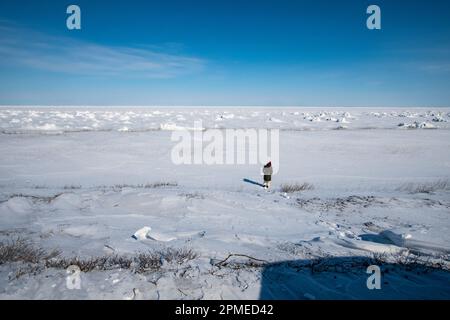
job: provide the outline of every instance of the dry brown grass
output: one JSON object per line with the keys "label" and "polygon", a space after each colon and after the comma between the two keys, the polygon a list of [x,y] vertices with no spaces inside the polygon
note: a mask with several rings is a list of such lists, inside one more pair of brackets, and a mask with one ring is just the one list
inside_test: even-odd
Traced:
{"label": "dry brown grass", "polygon": [[448,180],[441,179],[439,180],[430,182],[420,183],[408,183],[404,184],[396,190],[400,191],[412,193],[412,194],[423,193],[427,194],[432,193],[438,191],[449,191],[450,189],[450,181]]}
{"label": "dry brown grass", "polygon": [[48,251],[35,246],[28,240],[19,238],[6,242],[0,242],[0,264],[12,263],[19,262],[33,264],[34,268],[20,268],[20,275],[27,270],[34,270],[46,268],[66,269],[70,266],[76,266],[83,272],[88,272],[96,270],[100,271],[118,269],[127,269],[137,273],[143,273],[160,269],[165,261],[170,264],[183,264],[198,257],[198,254],[191,249],[183,248],[168,248],[164,250],[143,252],[132,255],[114,255],[82,258],[80,257],[61,257],[61,252],[56,250]]}
{"label": "dry brown grass", "polygon": [[304,183],[286,183],[281,185],[280,188],[281,192],[288,193],[300,192],[302,191],[313,190],[314,188],[315,187],[311,184],[306,182]]}
{"label": "dry brown grass", "polygon": [[57,250],[53,250],[49,252],[41,248],[37,248],[28,240],[21,238],[16,238],[6,242],[0,242],[0,265],[5,263],[12,262],[17,262],[36,263],[58,257],[61,253]]}

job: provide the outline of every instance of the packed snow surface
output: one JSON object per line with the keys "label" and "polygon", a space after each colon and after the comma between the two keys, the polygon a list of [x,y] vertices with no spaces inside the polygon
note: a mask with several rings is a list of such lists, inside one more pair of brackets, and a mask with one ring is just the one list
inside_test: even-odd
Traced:
{"label": "packed snow surface", "polygon": [[[74,108],[2,107],[0,112],[0,239],[3,245],[20,238],[48,251],[58,248],[61,257],[85,259],[116,255],[132,257],[144,252],[164,252],[168,250],[191,250],[196,255],[179,263],[161,255],[161,266],[156,270],[137,272],[122,266],[81,272],[81,289],[70,289],[67,285],[67,273],[64,268],[46,267],[34,270],[33,263],[20,261],[0,261],[0,299],[57,299],[260,299],[405,299],[450,298],[449,254],[450,242],[450,109],[280,108]],[[259,128],[280,129],[280,152],[279,171],[273,178],[271,189],[267,191],[258,186],[262,181],[260,164],[212,165],[175,165],[170,158],[175,142],[171,140],[172,132],[186,129],[202,131],[231,128]],[[366,267],[378,262],[383,272],[380,290],[368,290]],[[283,193],[282,184],[302,184],[307,182],[314,187],[291,193]]]}

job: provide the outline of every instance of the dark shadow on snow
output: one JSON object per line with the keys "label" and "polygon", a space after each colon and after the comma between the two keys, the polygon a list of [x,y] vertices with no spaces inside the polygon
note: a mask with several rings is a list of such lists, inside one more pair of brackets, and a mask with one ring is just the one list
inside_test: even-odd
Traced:
{"label": "dark shadow on snow", "polygon": [[257,185],[263,187],[264,187],[264,185],[255,181],[245,178],[244,180],[243,178],[243,181],[251,184]]}
{"label": "dark shadow on snow", "polygon": [[392,241],[382,235],[378,234],[363,234],[358,236],[362,239],[360,240],[368,241],[376,243],[384,244],[395,245]]}
{"label": "dark shadow on snow", "polygon": [[[306,260],[297,260],[274,263],[264,265],[262,273],[260,299],[269,300],[328,299],[450,299],[450,272],[442,269],[437,265],[424,265],[413,262],[387,263],[367,257],[357,257],[331,257]],[[381,274],[381,289],[368,290],[367,281],[372,274],[367,273],[367,268],[370,264],[380,266]]]}

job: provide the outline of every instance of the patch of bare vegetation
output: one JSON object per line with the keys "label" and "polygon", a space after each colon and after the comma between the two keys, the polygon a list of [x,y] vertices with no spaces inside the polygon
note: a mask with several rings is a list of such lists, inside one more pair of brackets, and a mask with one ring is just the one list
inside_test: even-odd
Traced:
{"label": "patch of bare vegetation", "polygon": [[397,187],[397,191],[406,192],[414,194],[422,193],[427,194],[433,193],[439,191],[450,191],[450,181],[441,179],[436,181],[421,183],[408,183],[404,184],[398,188]]}
{"label": "patch of bare vegetation", "polygon": [[0,265],[10,262],[40,263],[40,262],[52,259],[60,255],[60,252],[56,250],[53,250],[49,252],[41,248],[37,248],[28,240],[21,238],[16,238],[9,241],[4,242],[0,242]]}
{"label": "patch of bare vegetation", "polygon": [[401,267],[407,271],[415,271],[419,270],[422,272],[426,272],[434,270],[441,270],[450,271],[450,266],[448,263],[448,255],[435,256],[416,254],[411,252],[405,255],[401,254],[394,255],[390,254],[373,254],[373,260],[380,264],[384,264],[392,266]]}
{"label": "patch of bare vegetation", "polygon": [[47,268],[66,269],[70,266],[76,266],[83,272],[112,270],[117,269],[126,269],[136,273],[142,273],[160,270],[164,263],[181,265],[197,258],[198,254],[191,249],[183,248],[168,248],[164,250],[143,252],[132,255],[109,255],[83,258],[79,257],[62,257],[60,251],[55,250],[49,251],[36,247],[28,240],[18,238],[7,242],[0,242],[0,265],[10,263],[18,263],[29,264],[20,266],[16,271],[16,278],[28,273],[35,273],[43,270]]}
{"label": "patch of bare vegetation", "polygon": [[229,254],[225,259],[221,260],[217,260],[213,259],[211,262],[212,265],[219,268],[224,267],[234,269],[255,268],[259,268],[263,267],[269,263],[268,261],[243,254]]}
{"label": "patch of bare vegetation", "polygon": [[198,254],[191,249],[183,248],[179,249],[169,248],[168,248],[164,251],[159,251],[157,252],[162,258],[163,259],[169,263],[171,263],[182,264],[195,259],[198,257]]}
{"label": "patch of bare vegetation", "polygon": [[305,258],[275,262],[271,262],[242,254],[229,254],[225,259],[221,260],[212,259],[211,264],[218,269],[213,269],[211,273],[216,275],[218,270],[225,269],[239,270],[252,269],[263,269],[263,272],[269,272],[273,269],[281,272],[285,269],[295,270],[297,272],[309,272],[313,274],[325,272],[340,273],[353,273],[358,274],[365,273],[368,266],[375,265],[379,266],[384,273],[401,271],[406,272],[412,272],[418,274],[424,274],[435,271],[450,271],[448,260],[448,256],[433,257],[420,255],[411,253],[405,254],[374,254],[371,256],[331,256],[323,252],[319,252],[314,255],[309,255],[310,258]]}
{"label": "patch of bare vegetation", "polygon": [[143,188],[152,188],[169,187],[175,187],[179,185],[175,182],[157,182],[155,183],[148,183],[143,186]]}
{"label": "patch of bare vegetation", "polygon": [[326,272],[349,274],[361,274],[361,272],[365,272],[368,266],[375,265],[379,266],[383,273],[396,272],[411,272],[419,275],[429,273],[435,271],[449,271],[448,266],[443,259],[425,259],[422,257],[411,254],[405,255],[379,255],[375,254],[371,257],[357,256],[340,257],[328,256],[319,257],[312,259],[305,259],[279,262],[267,264],[264,271],[270,273],[271,269],[280,271],[286,268],[300,272],[304,271],[314,274]]}
{"label": "patch of bare vegetation", "polygon": [[108,189],[119,190],[119,191],[126,188],[137,189],[150,189],[166,187],[175,187],[179,185],[175,182],[158,182],[154,183],[136,184],[118,184],[111,186],[102,186],[99,188]]}
{"label": "patch of bare vegetation", "polygon": [[291,193],[305,191],[314,189],[314,186],[311,184],[306,182],[304,183],[286,183],[281,185],[280,188],[281,192],[286,193]]}
{"label": "patch of bare vegetation", "polygon": [[1,202],[5,202],[11,199],[16,198],[24,198],[29,199],[33,202],[35,203],[39,202],[48,204],[55,200],[57,198],[63,194],[59,193],[54,195],[48,196],[29,195],[27,194],[17,193],[15,194],[11,194],[7,199],[0,201],[1,204]]}
{"label": "patch of bare vegetation", "polygon": [[78,190],[82,188],[82,186],[80,185],[66,185],[62,188],[65,190]]}
{"label": "patch of bare vegetation", "polygon": [[289,241],[285,242],[278,243],[275,248],[283,252],[301,259],[311,259],[315,258],[319,256],[325,256],[325,255],[320,248],[314,249],[314,250],[308,247],[310,246],[305,246],[298,243],[294,243]]}
{"label": "patch of bare vegetation", "polygon": [[334,210],[341,212],[347,209],[352,209],[350,210],[356,211],[373,206],[384,206],[388,204],[382,199],[371,196],[362,196],[352,195],[347,197],[342,198],[322,199],[317,197],[309,199],[296,199],[296,202],[299,207],[307,211],[314,212],[326,212]]}
{"label": "patch of bare vegetation", "polygon": [[35,189],[39,189],[37,190],[42,189],[50,189],[48,186],[44,185],[34,185],[33,188]]}
{"label": "patch of bare vegetation", "polygon": [[132,261],[130,258],[116,255],[111,256],[107,256],[84,258],[74,257],[66,258],[62,258],[46,260],[44,264],[46,268],[67,269],[69,266],[76,266],[83,272],[88,272],[96,270],[109,270],[122,268],[125,269],[129,269],[131,265]]}
{"label": "patch of bare vegetation", "polygon": [[201,199],[199,200],[205,199],[205,197],[204,195],[197,192],[193,193],[185,193],[179,194],[179,196],[184,197],[188,200],[193,199]]}

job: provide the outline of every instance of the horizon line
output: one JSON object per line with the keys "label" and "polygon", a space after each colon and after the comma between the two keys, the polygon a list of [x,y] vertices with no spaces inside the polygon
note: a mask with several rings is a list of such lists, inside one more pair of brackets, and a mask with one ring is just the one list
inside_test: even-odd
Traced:
{"label": "horizon line", "polygon": [[287,105],[106,105],[108,104],[102,105],[55,105],[51,104],[47,105],[43,105],[35,104],[37,105],[23,104],[0,104],[0,108],[70,108],[104,108],[108,107],[115,108],[384,108],[401,108],[399,109],[408,108],[450,108],[450,106],[351,106],[347,105],[341,106],[317,106]]}

